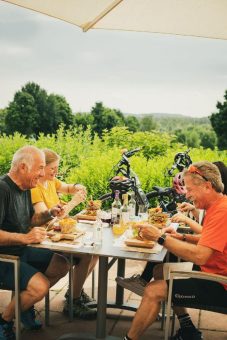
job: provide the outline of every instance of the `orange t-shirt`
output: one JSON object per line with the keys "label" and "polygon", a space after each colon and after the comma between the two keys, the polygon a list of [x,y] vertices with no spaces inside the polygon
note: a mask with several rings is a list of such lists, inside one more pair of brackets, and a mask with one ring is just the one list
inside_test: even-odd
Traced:
{"label": "orange t-shirt", "polygon": [[[211,273],[227,276],[227,196],[225,195],[217,200],[207,211],[204,219],[202,232],[201,237],[198,243],[200,245],[213,249],[213,253],[208,260],[205,265],[200,266],[202,271],[206,272]],[[227,291],[227,285],[224,285],[224,286]]]}

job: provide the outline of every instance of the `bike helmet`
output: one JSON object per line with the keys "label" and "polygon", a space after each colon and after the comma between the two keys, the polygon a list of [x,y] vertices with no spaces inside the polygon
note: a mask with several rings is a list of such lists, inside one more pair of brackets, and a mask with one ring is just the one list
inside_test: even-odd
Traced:
{"label": "bike helmet", "polygon": [[133,182],[128,178],[123,179],[125,180],[121,180],[113,178],[112,178],[109,183],[110,190],[111,189],[114,193],[114,191],[119,190],[121,194],[127,193],[132,187],[133,186]]}
{"label": "bike helmet", "polygon": [[180,172],[176,174],[173,180],[173,186],[175,190],[178,194],[185,194],[186,192],[184,185],[182,174],[182,172]]}

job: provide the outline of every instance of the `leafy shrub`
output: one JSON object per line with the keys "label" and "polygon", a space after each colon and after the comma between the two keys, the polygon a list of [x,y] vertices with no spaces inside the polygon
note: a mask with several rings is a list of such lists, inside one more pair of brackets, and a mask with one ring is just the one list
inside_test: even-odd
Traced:
{"label": "leafy shrub", "polygon": [[[173,163],[174,155],[187,149],[183,144],[176,144],[174,139],[170,135],[158,133],[142,132],[133,133],[124,127],[117,127],[108,132],[104,131],[102,140],[96,135],[92,137],[91,129],[73,128],[66,130],[62,125],[55,134],[47,135],[40,134],[38,139],[29,139],[17,133],[12,136],[8,136],[4,135],[0,136],[0,173],[3,174],[8,172],[13,154],[16,150],[24,145],[29,144],[35,145],[40,148],[50,148],[57,152],[61,157],[61,161],[59,171],[59,178],[69,183],[82,183],[87,187],[88,193],[88,197],[92,195],[94,199],[109,191],[108,188],[108,181],[114,174],[113,166],[120,160],[121,156],[120,148],[126,148],[131,149],[139,146],[143,147],[142,151],[130,159],[132,167],[139,177],[143,188],[146,192],[151,191],[154,185],[163,186],[170,186],[173,179],[166,175],[167,171]],[[227,164],[227,151],[223,151],[198,148],[191,149],[190,155],[193,161],[205,160],[212,161],[222,161]]]}

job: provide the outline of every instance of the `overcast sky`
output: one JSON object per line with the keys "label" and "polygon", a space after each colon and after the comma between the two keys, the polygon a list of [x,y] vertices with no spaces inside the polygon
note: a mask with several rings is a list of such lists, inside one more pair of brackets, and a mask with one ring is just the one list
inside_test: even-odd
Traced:
{"label": "overcast sky", "polygon": [[0,80],[1,84],[0,99],[0,108],[6,107],[13,98],[15,92],[21,88],[28,81],[36,82],[49,93],[59,94],[64,96],[74,112],[83,111],[89,111],[96,101],[102,101],[105,106],[118,109],[126,113],[177,113],[197,117],[208,116],[215,111],[217,100],[223,101],[224,92],[227,88],[227,41],[145,33],[104,31],[100,30],[84,33],[76,26],[0,1]]}

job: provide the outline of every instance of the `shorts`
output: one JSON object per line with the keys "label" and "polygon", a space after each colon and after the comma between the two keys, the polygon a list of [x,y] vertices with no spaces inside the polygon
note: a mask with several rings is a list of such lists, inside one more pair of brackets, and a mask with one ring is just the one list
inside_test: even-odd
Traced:
{"label": "shorts", "polygon": [[173,305],[177,306],[192,307],[198,305],[204,306],[208,306],[227,307],[227,292],[223,286],[220,283],[206,280],[190,278],[188,279],[177,279],[173,281],[172,300]]}
{"label": "shorts", "polygon": [[[25,247],[23,251],[22,255],[20,255],[20,290],[25,290],[31,277],[35,275],[36,273],[40,272],[44,274],[49,266],[51,260],[54,253],[50,250],[46,249],[41,249],[29,247]],[[14,265],[11,263],[0,262],[0,289],[6,288],[4,289],[14,290]]]}

